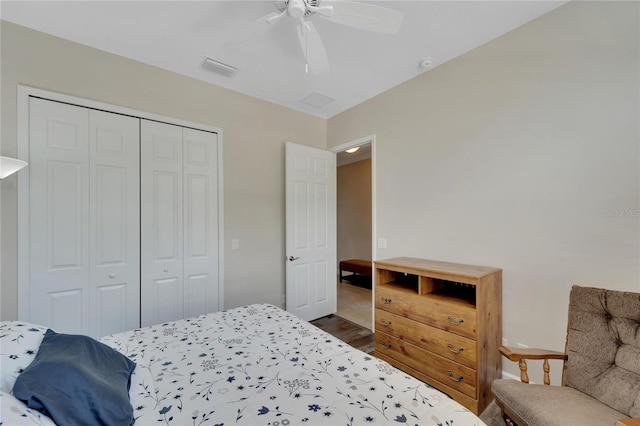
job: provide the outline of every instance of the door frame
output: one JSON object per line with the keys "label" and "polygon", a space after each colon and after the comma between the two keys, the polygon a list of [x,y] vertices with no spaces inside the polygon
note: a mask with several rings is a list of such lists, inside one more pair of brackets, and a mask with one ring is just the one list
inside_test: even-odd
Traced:
{"label": "door frame", "polygon": [[[371,235],[372,259],[373,261],[377,260],[377,245],[375,242],[377,241],[376,230],[377,230],[376,201],[376,133],[369,135],[328,149],[332,152],[337,153],[344,150],[369,143],[371,144],[371,180],[372,202],[371,209],[372,231]],[[372,304],[371,311],[371,328],[372,332],[375,332],[375,274],[373,274],[372,283],[372,296],[371,300]],[[337,253],[336,249],[336,264],[338,264]]]}
{"label": "door frame", "polygon": [[[200,123],[193,122],[102,102],[18,84],[17,91],[17,148],[18,158],[25,161],[29,162],[29,97],[35,97],[123,115],[171,124],[184,127],[216,133],[218,137],[217,153],[218,157],[217,169],[218,189],[218,254],[219,311],[224,309],[224,208],[223,155],[223,129]],[[25,173],[18,181],[18,310],[18,319],[24,321],[30,317],[28,298],[30,293],[29,260],[30,249],[29,244],[30,237],[29,218],[29,174]]]}

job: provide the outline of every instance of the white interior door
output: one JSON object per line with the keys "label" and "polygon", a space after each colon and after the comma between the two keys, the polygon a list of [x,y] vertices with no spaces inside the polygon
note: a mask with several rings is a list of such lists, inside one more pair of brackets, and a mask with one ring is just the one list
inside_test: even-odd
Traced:
{"label": "white interior door", "polygon": [[51,327],[61,332],[86,334],[95,337],[137,327],[151,324],[223,309],[223,249],[222,133],[221,129],[18,85],[18,140],[19,156],[29,161],[26,178],[19,180],[18,207],[18,319]]}
{"label": "white interior door", "polygon": [[142,119],[141,134],[141,207],[142,211],[141,240],[141,325],[146,326],[187,317],[192,317],[221,309],[219,274],[218,159],[218,141],[216,133],[198,130]]}
{"label": "white interior door", "polygon": [[220,287],[218,269],[218,240],[218,203],[217,160],[218,145],[217,134],[188,128],[183,128],[183,149],[184,193],[183,197],[184,211],[184,317],[193,317],[221,309]]}
{"label": "white interior door", "polygon": [[31,97],[29,116],[30,159],[29,276],[29,321],[48,326],[60,332],[86,334],[97,337],[137,327],[139,322],[139,119]]}
{"label": "white interior door", "polygon": [[183,168],[182,127],[146,120],[141,120],[141,127],[141,261],[141,327],[183,318],[183,190]]}
{"label": "white interior door", "polygon": [[336,160],[335,153],[288,142],[285,147],[286,201],[286,310],[308,321],[337,312],[336,255]]}
{"label": "white interior door", "polygon": [[140,264],[139,153],[139,119],[132,117],[90,109],[89,121],[90,175],[90,242],[91,246],[90,267],[90,311],[91,335],[102,336],[139,327],[140,311]]}
{"label": "white interior door", "polygon": [[29,128],[30,147],[29,158],[30,188],[30,237],[29,272],[31,281],[29,299],[29,322],[45,325],[60,332],[89,334],[89,328],[89,193],[89,148],[88,139],[89,111],[83,108],[32,98],[30,102]]}

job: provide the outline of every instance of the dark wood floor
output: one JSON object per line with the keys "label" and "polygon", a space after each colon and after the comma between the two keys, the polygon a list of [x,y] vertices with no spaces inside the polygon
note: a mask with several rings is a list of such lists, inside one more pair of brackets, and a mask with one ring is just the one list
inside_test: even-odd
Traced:
{"label": "dark wood floor", "polygon": [[330,315],[310,322],[319,328],[354,347],[364,352],[371,354],[373,353],[375,344],[374,334],[368,329],[336,315]]}

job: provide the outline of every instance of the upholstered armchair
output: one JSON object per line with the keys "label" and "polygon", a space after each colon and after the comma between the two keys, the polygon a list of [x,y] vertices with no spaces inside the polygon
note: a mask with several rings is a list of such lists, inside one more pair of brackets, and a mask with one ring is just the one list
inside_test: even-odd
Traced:
{"label": "upholstered armchair", "polygon": [[[627,425],[640,426],[640,293],[625,292],[594,288],[574,286],[570,293],[568,326],[565,353],[560,352],[502,347],[499,351],[511,361],[519,362],[521,373],[521,381],[505,379],[495,380],[492,384],[492,392],[507,424],[526,426],[579,425],[583,426],[594,425],[620,426]],[[528,384],[527,360],[543,360],[544,384]],[[563,360],[562,386],[550,386],[549,359]]]}

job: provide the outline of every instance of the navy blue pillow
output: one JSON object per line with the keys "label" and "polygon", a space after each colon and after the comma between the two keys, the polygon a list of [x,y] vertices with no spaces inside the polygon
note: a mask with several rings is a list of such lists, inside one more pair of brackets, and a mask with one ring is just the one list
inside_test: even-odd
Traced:
{"label": "navy blue pillow", "polygon": [[49,329],[46,333],[34,360],[17,378],[13,388],[13,393],[16,398],[25,402],[28,407],[39,411],[51,417],[57,425],[130,425],[134,423],[132,407],[129,398],[130,378],[136,364],[117,351],[87,336],[59,334]]}

